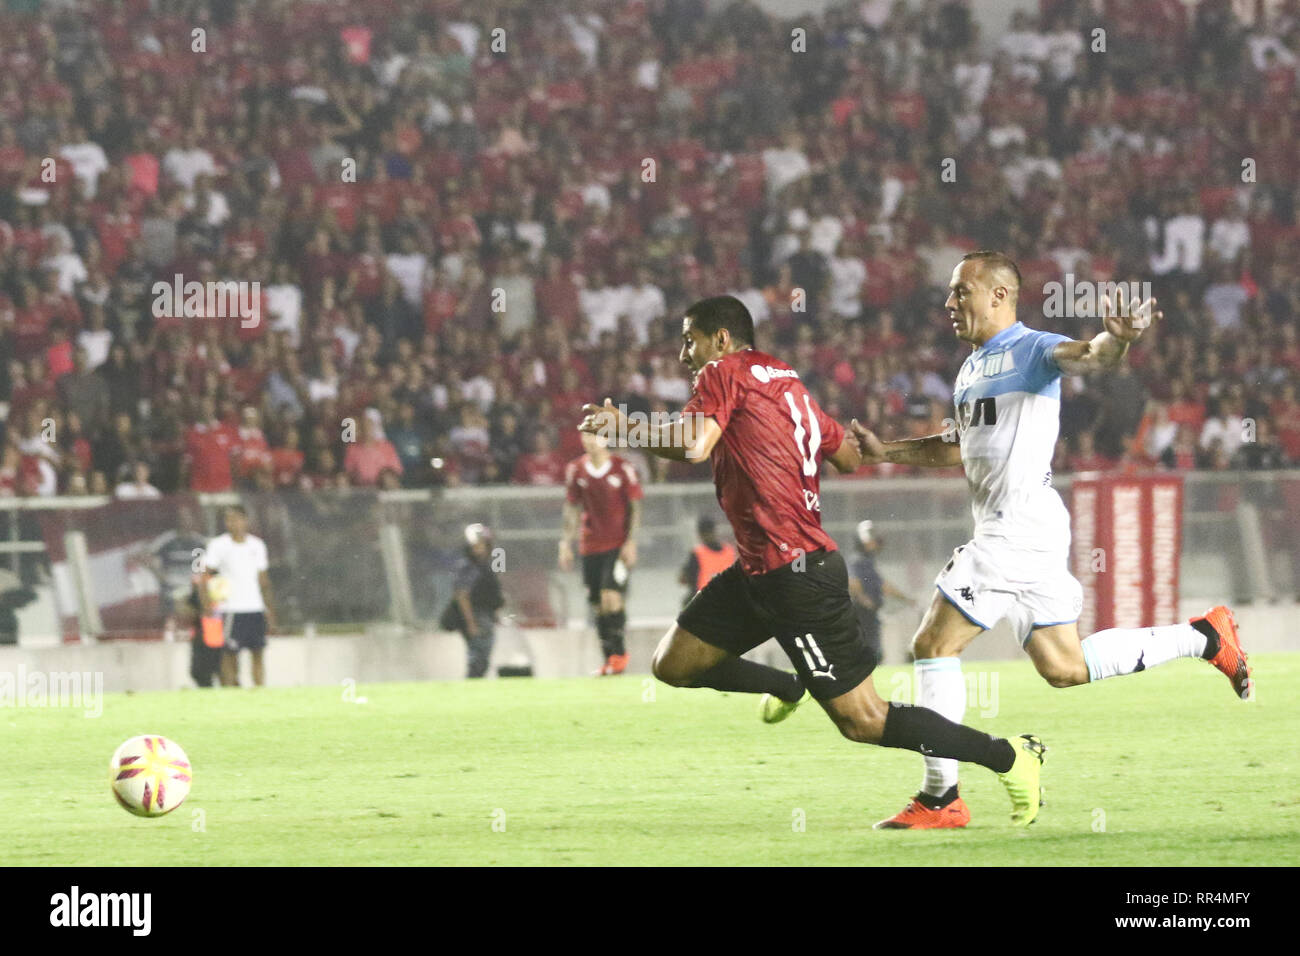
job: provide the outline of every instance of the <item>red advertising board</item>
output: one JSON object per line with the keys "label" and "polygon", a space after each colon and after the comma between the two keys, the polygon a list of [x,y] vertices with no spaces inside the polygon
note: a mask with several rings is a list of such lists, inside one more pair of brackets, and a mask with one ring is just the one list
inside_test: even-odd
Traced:
{"label": "red advertising board", "polygon": [[1071,489],[1072,540],[1071,551],[1072,571],[1084,587],[1084,602],[1078,626],[1081,637],[1109,627],[1127,628],[1164,625],[1178,621],[1180,555],[1182,546],[1183,489],[1181,476],[1164,474],[1114,475],[1086,474],[1074,477]]}

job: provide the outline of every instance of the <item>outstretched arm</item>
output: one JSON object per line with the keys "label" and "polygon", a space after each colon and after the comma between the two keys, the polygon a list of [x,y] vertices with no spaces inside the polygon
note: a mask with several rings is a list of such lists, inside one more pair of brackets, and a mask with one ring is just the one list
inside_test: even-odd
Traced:
{"label": "outstretched arm", "polygon": [[1069,374],[1086,374],[1112,369],[1118,365],[1128,350],[1129,346],[1139,338],[1148,327],[1163,317],[1163,313],[1155,309],[1156,301],[1153,297],[1133,307],[1126,303],[1123,286],[1116,289],[1116,302],[1112,304],[1108,295],[1103,297],[1101,307],[1104,330],[1090,340],[1061,342],[1052,350],[1053,359],[1062,371]]}
{"label": "outstretched arm", "polygon": [[921,438],[884,442],[854,419],[850,426],[852,435],[860,451],[862,464],[876,464],[884,462],[925,467],[953,467],[961,464],[960,447],[955,427],[942,433]]}
{"label": "outstretched arm", "polygon": [[621,436],[635,437],[638,446],[660,458],[691,463],[707,461],[723,430],[712,417],[698,414],[684,415],[676,421],[660,426],[641,425],[629,426],[626,416],[607,397],[603,406],[588,404],[583,407],[584,419],[578,427],[580,431],[606,436],[611,447],[616,447],[616,439]]}

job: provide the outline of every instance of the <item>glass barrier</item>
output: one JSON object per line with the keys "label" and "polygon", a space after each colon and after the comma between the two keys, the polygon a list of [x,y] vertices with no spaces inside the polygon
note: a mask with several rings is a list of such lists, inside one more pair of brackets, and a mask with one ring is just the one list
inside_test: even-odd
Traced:
{"label": "glass barrier", "polygon": [[[465,548],[464,526],[480,521],[491,528],[510,609],[520,624],[542,626],[585,621],[588,609],[579,566],[564,574],[556,566],[564,494],[561,488],[492,487],[376,493],[356,490],[172,496],[144,502],[100,499],[0,499],[0,624],[0,642],[13,640],[10,629],[67,638],[86,632],[108,638],[160,636],[177,601],[186,599],[194,553],[222,529],[222,506],[240,500],[249,511],[251,528],[268,546],[271,580],[280,622],[286,630],[358,631],[377,621],[429,627],[450,599],[453,571]],[[1219,601],[1294,600],[1300,591],[1300,472],[1191,473],[1185,484],[1181,589],[1184,600]],[[935,575],[956,547],[970,538],[971,521],[965,484],[960,478],[887,478],[824,481],[821,498],[824,525],[843,550],[851,551],[857,522],[870,517],[883,544],[878,561],[886,580],[925,602]],[[728,530],[709,483],[647,485],[637,566],[632,573],[627,601],[630,619],[668,623],[688,593],[678,577],[694,545],[697,518],[713,516],[723,534]],[[1069,479],[1056,482],[1068,502]]]}

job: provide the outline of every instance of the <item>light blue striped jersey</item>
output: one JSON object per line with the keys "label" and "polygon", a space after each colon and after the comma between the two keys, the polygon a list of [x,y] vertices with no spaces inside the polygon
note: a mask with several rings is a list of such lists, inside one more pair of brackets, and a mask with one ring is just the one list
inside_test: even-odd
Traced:
{"label": "light blue striped jersey", "polygon": [[1018,321],[973,351],[963,364],[955,383],[954,397],[962,460],[971,492],[976,534],[1008,538],[1054,550],[1068,544],[1069,514],[1051,484],[1051,463],[1059,428],[1061,371],[1051,355],[1056,345],[1070,339],[1059,334],[1029,329]]}

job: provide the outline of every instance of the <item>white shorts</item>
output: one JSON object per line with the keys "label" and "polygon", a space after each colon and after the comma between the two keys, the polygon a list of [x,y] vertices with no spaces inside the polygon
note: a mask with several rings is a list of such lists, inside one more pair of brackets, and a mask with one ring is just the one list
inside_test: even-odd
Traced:
{"label": "white shorts", "polygon": [[954,551],[952,558],[936,578],[936,587],[969,621],[987,630],[1006,618],[1023,647],[1034,628],[1076,622],[1082,609],[1083,594],[1081,584],[1068,572],[1066,551],[1040,551],[1017,548],[1001,540],[977,537]]}

